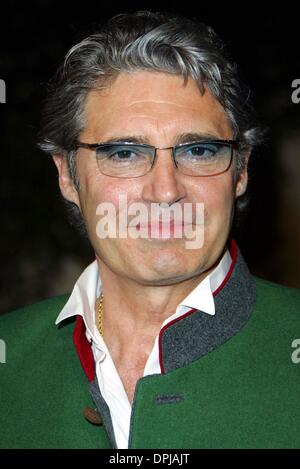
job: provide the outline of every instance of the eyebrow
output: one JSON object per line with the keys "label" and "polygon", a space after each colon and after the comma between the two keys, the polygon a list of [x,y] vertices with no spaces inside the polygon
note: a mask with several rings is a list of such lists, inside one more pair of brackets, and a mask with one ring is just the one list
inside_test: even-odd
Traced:
{"label": "eyebrow", "polygon": [[194,142],[201,141],[205,141],[217,140],[224,139],[219,135],[218,135],[211,133],[207,133],[198,132],[194,133],[184,133],[180,134],[176,137],[175,144],[176,145],[184,143]]}
{"label": "eyebrow", "polygon": [[[208,141],[224,139],[217,135],[211,133],[193,132],[195,133],[188,132],[190,133],[184,133],[177,135],[175,140],[174,145],[179,145],[179,144],[196,142],[201,141]],[[101,144],[122,143],[148,144],[151,145],[150,140],[146,137],[142,135],[122,135],[120,136],[113,136],[103,141],[97,143]]]}

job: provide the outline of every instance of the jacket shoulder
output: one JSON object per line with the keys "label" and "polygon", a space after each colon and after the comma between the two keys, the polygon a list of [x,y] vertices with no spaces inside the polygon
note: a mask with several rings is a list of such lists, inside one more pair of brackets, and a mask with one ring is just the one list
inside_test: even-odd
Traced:
{"label": "jacket shoulder", "polygon": [[258,277],[254,277],[256,285],[257,293],[257,303],[264,307],[267,310],[270,305],[273,310],[284,311],[290,314],[294,314],[297,319],[300,320],[300,289],[296,288],[292,288],[263,279]]}
{"label": "jacket shoulder", "polygon": [[29,328],[33,328],[35,324],[53,324],[59,313],[67,301],[70,294],[69,293],[63,295],[55,296],[21,308],[8,312],[3,313],[0,317],[1,331],[1,335],[5,331],[15,331],[17,327],[22,327],[22,330]]}
{"label": "jacket shoulder", "polygon": [[59,326],[55,325],[55,320],[68,299],[68,294],[48,299],[4,314],[0,318],[0,337],[5,345],[4,350],[4,361],[0,362],[0,448],[87,448],[110,447],[104,428],[92,425],[84,419],[83,410],[86,406],[92,407],[93,403],[88,391],[87,381],[73,343],[73,336],[75,317],[66,320]]}
{"label": "jacket shoulder", "polygon": [[300,301],[300,289],[286,286],[258,277],[254,276],[255,281],[259,289],[262,289],[271,294],[275,293],[287,297],[292,297],[296,298]]}

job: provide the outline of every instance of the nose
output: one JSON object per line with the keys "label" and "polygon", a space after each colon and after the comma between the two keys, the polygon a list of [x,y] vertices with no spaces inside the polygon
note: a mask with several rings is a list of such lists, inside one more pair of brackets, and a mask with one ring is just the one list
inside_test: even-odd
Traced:
{"label": "nose", "polygon": [[143,197],[145,201],[157,203],[166,203],[170,205],[184,198],[186,194],[186,189],[172,158],[172,149],[167,148],[165,149],[157,149],[156,161],[150,172],[145,175],[145,181],[143,189]]}

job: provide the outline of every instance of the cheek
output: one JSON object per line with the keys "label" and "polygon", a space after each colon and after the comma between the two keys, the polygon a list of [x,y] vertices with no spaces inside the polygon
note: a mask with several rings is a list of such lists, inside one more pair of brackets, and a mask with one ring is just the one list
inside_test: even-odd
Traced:
{"label": "cheek", "polygon": [[91,168],[87,168],[80,179],[80,191],[79,195],[82,214],[89,229],[90,232],[92,228],[95,232],[96,225],[99,220],[99,216],[96,212],[100,204],[110,204],[114,209],[114,213],[118,214],[120,203],[125,201],[129,202],[137,198],[136,194],[139,193],[138,183],[135,181],[128,182],[128,180],[119,178],[111,178],[100,174],[96,172]]}
{"label": "cheek", "polygon": [[234,182],[231,174],[207,179],[200,182],[194,186],[193,191],[194,195],[193,196],[194,201],[204,203],[205,223],[208,226],[226,222],[227,219],[230,223],[234,201]]}
{"label": "cheek", "polygon": [[208,207],[212,209],[215,212],[219,212],[220,214],[224,212],[229,212],[227,211],[231,209],[233,201],[233,192],[231,186],[220,184],[216,184],[218,185],[213,186],[209,193],[208,200]]}

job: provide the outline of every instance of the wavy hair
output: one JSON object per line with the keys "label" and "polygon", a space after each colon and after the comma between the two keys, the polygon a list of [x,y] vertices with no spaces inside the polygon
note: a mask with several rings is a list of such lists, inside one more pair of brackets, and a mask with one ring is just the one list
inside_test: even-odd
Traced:
{"label": "wavy hair", "polygon": [[[161,12],[140,11],[135,13],[119,14],[100,27],[98,31],[85,38],[69,50],[63,62],[49,85],[48,93],[44,102],[38,146],[47,153],[65,155],[74,187],[79,190],[79,183],[76,173],[76,151],[73,146],[85,126],[84,107],[87,94],[94,89],[103,89],[109,86],[121,72],[132,72],[143,70],[162,72],[182,76],[185,82],[190,77],[198,84],[199,92],[203,94],[205,85],[224,109],[235,138],[239,141],[239,148],[236,168],[237,174],[245,168],[245,155],[263,140],[264,130],[257,124],[257,118],[250,99],[250,90],[239,78],[236,64],[230,59],[223,43],[212,28],[196,20]],[[75,204],[66,201],[72,223],[80,229],[85,231],[80,212]],[[236,209],[239,211],[246,207],[247,194],[237,199]]]}

